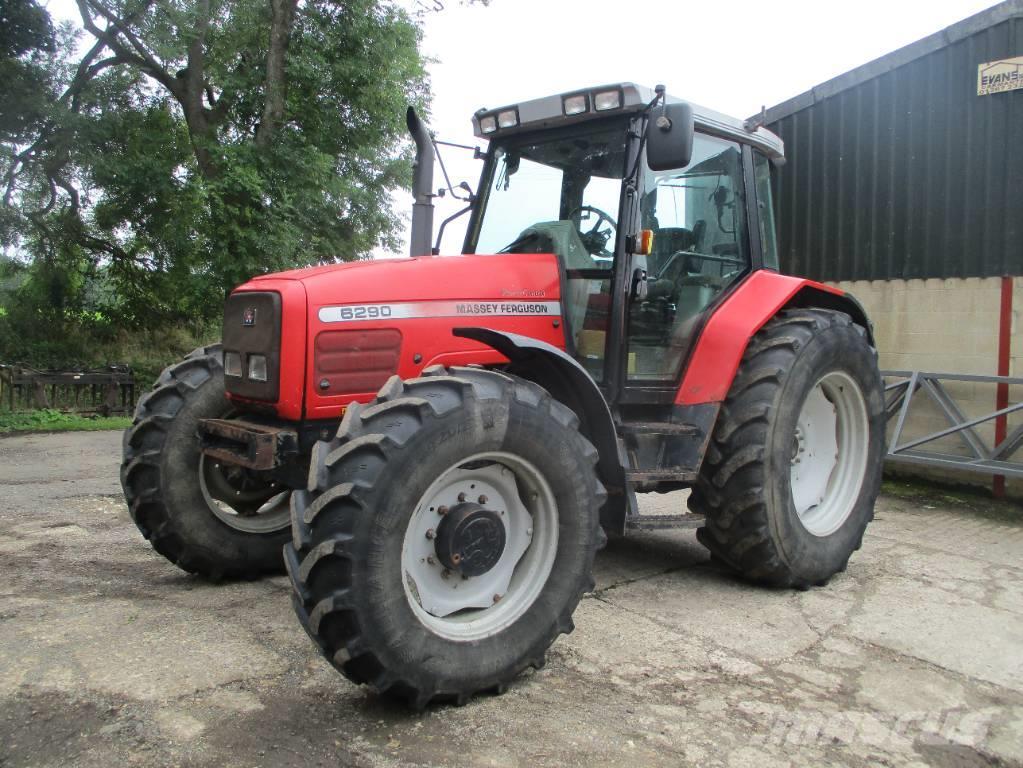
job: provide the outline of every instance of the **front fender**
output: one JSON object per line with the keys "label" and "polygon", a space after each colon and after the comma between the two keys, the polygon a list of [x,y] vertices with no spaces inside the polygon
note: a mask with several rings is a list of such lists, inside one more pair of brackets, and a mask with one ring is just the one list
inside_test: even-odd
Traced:
{"label": "front fender", "polygon": [[580,430],[596,448],[599,454],[598,473],[609,494],[609,501],[600,515],[605,529],[617,532],[624,530],[625,508],[625,478],[624,465],[613,419],[609,407],[597,385],[587,371],[574,359],[562,350],[545,342],[517,334],[476,327],[459,327],[451,331],[455,336],[472,339],[492,347],[510,360],[508,372],[538,384],[546,389],[553,397],[573,410],[580,419]]}

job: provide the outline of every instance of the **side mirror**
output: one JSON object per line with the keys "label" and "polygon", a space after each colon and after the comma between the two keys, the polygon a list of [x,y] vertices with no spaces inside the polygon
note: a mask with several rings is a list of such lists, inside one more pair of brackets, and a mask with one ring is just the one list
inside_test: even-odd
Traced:
{"label": "side mirror", "polygon": [[646,142],[647,162],[652,171],[663,171],[685,167],[691,160],[694,136],[694,122],[692,106],[685,103],[672,103],[653,109],[647,124]]}

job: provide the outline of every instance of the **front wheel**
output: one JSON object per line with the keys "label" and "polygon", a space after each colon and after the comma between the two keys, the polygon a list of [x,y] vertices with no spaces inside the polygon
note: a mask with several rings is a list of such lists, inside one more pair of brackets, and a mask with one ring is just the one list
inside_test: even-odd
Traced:
{"label": "front wheel", "polygon": [[573,630],[571,616],[583,592],[591,589],[593,556],[600,540],[599,510],[606,496],[596,474],[597,450],[579,433],[576,415],[536,385],[487,369],[437,369],[413,381],[393,377],[369,406],[350,405],[334,441],[318,443],[313,454],[309,491],[294,493],[292,507],[294,544],[285,546],[285,559],[294,585],[294,607],[304,627],[335,667],[351,680],[420,708],[437,699],[462,703],[477,691],[500,690],[527,666],[542,666],[546,651],[558,635]]}
{"label": "front wheel", "polygon": [[231,407],[224,394],[223,354],[220,344],[198,349],[163,371],[152,391],[139,400],[132,426],[124,434],[121,482],[132,519],[154,549],[183,570],[217,580],[224,578],[253,578],[284,569],[279,549],[290,536],[288,491],[265,473],[221,463],[202,454],[198,430],[201,419],[230,417]]}
{"label": "front wheel", "polygon": [[690,498],[690,507],[706,516],[706,526],[698,531],[698,539],[718,558],[747,577],[775,585],[803,588],[822,583],[846,567],[849,557],[860,545],[880,488],[884,438],[883,390],[875,350],[869,345],[865,330],[844,313],[818,309],[787,310],[769,323],[751,340],[722,409],[697,483]]}

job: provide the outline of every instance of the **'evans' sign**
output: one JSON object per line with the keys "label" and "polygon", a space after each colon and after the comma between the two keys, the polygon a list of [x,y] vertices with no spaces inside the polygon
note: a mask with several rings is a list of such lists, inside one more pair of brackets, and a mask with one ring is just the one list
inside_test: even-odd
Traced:
{"label": "'evans' sign", "polygon": [[1023,88],[1023,56],[980,64],[978,68],[978,95],[988,95]]}

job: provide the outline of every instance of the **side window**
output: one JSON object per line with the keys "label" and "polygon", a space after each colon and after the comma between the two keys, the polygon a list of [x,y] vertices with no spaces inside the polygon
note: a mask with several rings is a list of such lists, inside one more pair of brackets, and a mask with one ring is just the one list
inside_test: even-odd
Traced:
{"label": "side window", "polygon": [[648,297],[630,306],[628,338],[628,379],[644,381],[674,379],[705,311],[724,290],[750,267],[741,148],[737,143],[697,133],[691,163],[686,168],[660,173],[647,172],[640,204],[642,228],[654,230],[652,252],[648,259]]}
{"label": "side window", "polygon": [[757,206],[759,214],[760,235],[762,246],[764,266],[771,269],[779,270],[779,262],[771,181],[770,161],[759,152],[754,152]]}

